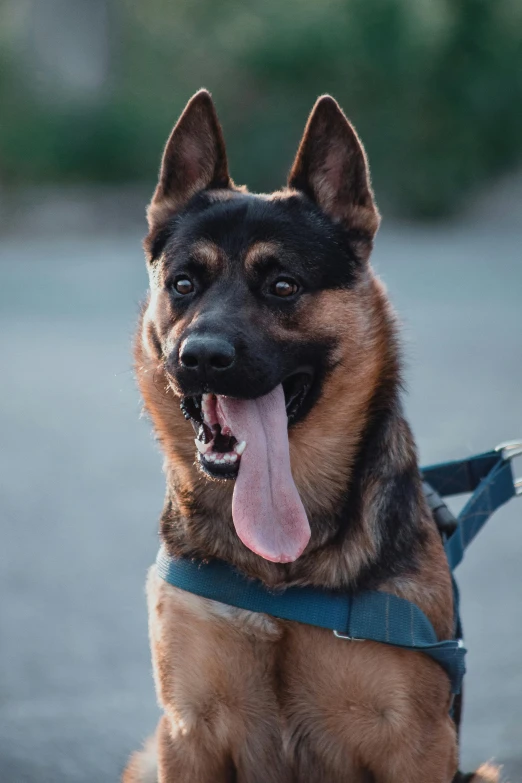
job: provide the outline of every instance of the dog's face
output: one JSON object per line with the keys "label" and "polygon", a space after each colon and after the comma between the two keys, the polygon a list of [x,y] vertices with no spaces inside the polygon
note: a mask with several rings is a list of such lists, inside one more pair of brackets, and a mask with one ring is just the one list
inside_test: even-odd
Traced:
{"label": "dog's face", "polygon": [[[308,328],[314,320],[317,294],[322,291],[353,286],[357,273],[357,261],[342,232],[311,203],[294,194],[271,199],[245,194],[224,195],[221,191],[216,194],[203,194],[195,198],[180,217],[174,220],[162,252],[161,281],[156,290],[157,329],[168,375],[187,415],[198,424],[204,423],[201,408],[203,395],[220,395],[243,399],[254,399],[264,396],[282,383],[290,427],[303,418],[320,394],[322,384],[330,367],[336,341],[327,327],[324,335]],[[220,432],[217,444],[209,452],[199,452],[199,461],[204,471],[212,477],[235,478],[240,460],[220,462],[209,461],[216,451],[233,455],[233,443]],[[200,437],[201,444],[209,443],[212,432],[204,425]]]}
{"label": "dog's face", "polygon": [[150,231],[145,244],[149,262],[151,294],[144,325],[149,350],[162,362],[165,375],[195,433],[195,453],[201,470],[211,479],[236,479],[233,506],[234,523],[242,542],[269,560],[286,561],[296,559],[309,539],[308,523],[289,469],[288,429],[304,421],[324,394],[324,386],[337,363],[350,361],[338,343],[350,330],[354,338],[362,330],[360,307],[339,307],[339,301],[348,301],[367,271],[367,261],[378,220],[370,188],[366,160],[357,135],[331,97],[321,99],[313,111],[285,190],[268,196],[253,195],[235,187],[229,177],[222,135],[209,94],[201,91],[192,99],[170,137],[164,155],[159,183],[149,210]]}

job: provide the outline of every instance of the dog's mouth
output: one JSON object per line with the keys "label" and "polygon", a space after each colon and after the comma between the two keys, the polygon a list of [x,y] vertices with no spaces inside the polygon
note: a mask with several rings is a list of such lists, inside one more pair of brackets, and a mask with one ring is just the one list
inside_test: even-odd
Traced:
{"label": "dog's mouth", "polygon": [[310,372],[301,371],[292,374],[268,394],[251,400],[240,399],[211,393],[182,398],[181,408],[185,417],[191,421],[196,433],[195,441],[199,465],[205,474],[214,479],[236,479],[232,503],[232,515],[237,534],[244,544],[257,554],[273,562],[291,562],[299,556],[309,540],[310,530],[307,518],[291,473],[288,434],[288,426],[297,420],[311,389],[313,377]]}
{"label": "dog's mouth", "polygon": [[[183,397],[180,404],[182,412],[186,419],[191,421],[196,434],[195,442],[199,465],[208,476],[215,479],[235,479],[238,475],[241,456],[246,447],[246,440],[240,440],[220,418],[220,409],[219,401],[222,396],[209,393],[200,395]],[[301,370],[291,374],[282,382],[288,426],[296,422],[312,387],[313,375],[309,370]]]}
{"label": "dog's mouth", "polygon": [[209,393],[205,393],[201,395],[183,398],[181,402],[181,409],[185,417],[190,420],[196,433],[195,442],[199,464],[203,471],[212,478],[220,479],[235,479],[238,473],[241,456],[246,446],[246,441],[238,441],[237,437],[219,420],[218,409],[219,396]]}

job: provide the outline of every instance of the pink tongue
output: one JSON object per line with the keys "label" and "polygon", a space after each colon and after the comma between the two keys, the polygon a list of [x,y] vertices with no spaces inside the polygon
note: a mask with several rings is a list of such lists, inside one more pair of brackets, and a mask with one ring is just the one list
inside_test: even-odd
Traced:
{"label": "pink tongue", "polygon": [[283,388],[281,384],[270,393],[254,400],[240,400],[221,396],[217,397],[216,412],[222,427],[226,427],[240,441],[246,441],[246,447],[242,455],[233,495],[232,512],[236,532],[243,543],[257,554],[270,561],[277,562],[290,562],[296,560],[305,548],[310,537],[310,529],[307,517],[291,474],[285,403]]}

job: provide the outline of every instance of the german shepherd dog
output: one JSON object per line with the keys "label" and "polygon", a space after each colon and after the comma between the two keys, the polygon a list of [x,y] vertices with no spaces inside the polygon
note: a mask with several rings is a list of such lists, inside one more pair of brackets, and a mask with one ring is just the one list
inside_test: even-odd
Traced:
{"label": "german shepherd dog", "polygon": [[[401,368],[396,321],[383,287],[368,262],[380,218],[374,202],[366,156],[355,130],[332,97],[320,97],[311,114],[284,190],[256,196],[231,181],[221,128],[209,93],[201,90],[191,99],[166,144],[158,184],[148,210],[149,231],[145,244],[151,290],[142,312],[135,347],[136,371],[141,392],[165,456],[167,491],[160,525],[162,544],[172,556],[221,559],[271,588],[311,585],[354,593],[368,588],[386,591],[416,603],[427,614],[440,638],[452,638],[452,585],[441,539],[423,496],[414,441],[400,404]],[[163,712],[154,740],[132,757],[122,780],[131,783],[447,783],[453,780],[498,781],[498,772],[486,765],[469,777],[457,772],[457,731],[450,714],[450,686],[445,670],[425,655],[369,641],[343,641],[326,630],[238,609],[195,596],[163,582],[153,566],[148,577],[150,636],[157,693]]]}

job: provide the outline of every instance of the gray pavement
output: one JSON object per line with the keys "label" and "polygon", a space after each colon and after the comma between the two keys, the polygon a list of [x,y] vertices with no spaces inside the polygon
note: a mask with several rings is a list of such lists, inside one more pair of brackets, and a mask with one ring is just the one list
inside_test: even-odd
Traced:
{"label": "gray pavement", "polygon": [[[157,545],[156,527],[164,493],[160,458],[146,421],[140,420],[140,403],[133,379],[130,356],[133,327],[146,282],[138,234],[87,238],[14,236],[0,241],[0,496],[1,518],[0,575],[0,783],[116,782],[127,756],[153,729],[157,716],[148,650],[143,582]],[[487,449],[502,440],[522,435],[521,228],[505,218],[489,216],[431,228],[395,226],[381,230],[374,259],[404,322],[409,394],[407,404],[424,464]],[[473,546],[459,573],[469,654],[463,756],[467,768],[493,756],[503,763],[512,783],[522,780],[522,501],[513,501],[498,513]]]}

